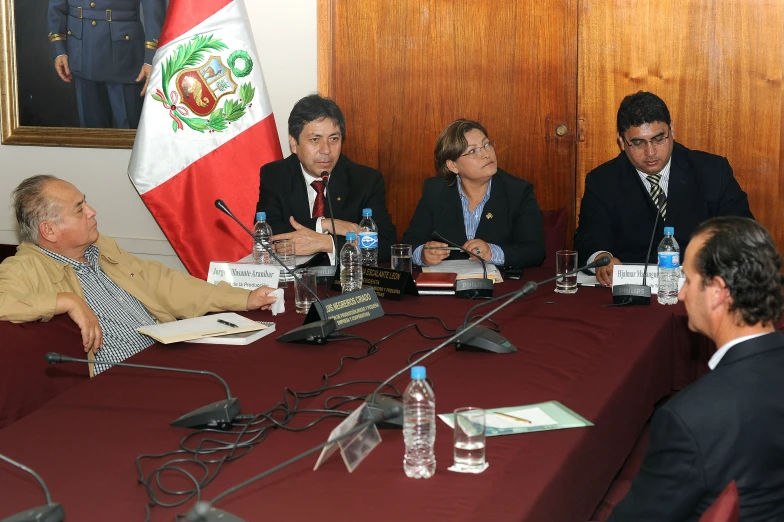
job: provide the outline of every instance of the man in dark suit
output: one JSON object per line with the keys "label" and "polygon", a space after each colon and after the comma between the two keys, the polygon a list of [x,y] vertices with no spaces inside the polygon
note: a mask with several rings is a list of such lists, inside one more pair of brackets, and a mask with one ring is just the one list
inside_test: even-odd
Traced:
{"label": "man in dark suit", "polygon": [[[329,254],[331,264],[336,264],[335,257],[344,245],[346,232],[357,232],[363,208],[370,208],[378,229],[378,260],[390,260],[390,246],[396,242],[396,232],[386,207],[384,179],[379,171],[355,163],[340,152],[345,134],[345,121],[341,111],[333,100],[314,94],[299,100],[293,108],[288,121],[289,139],[292,156],[264,165],[260,172],[260,191],[257,212],[266,212],[267,220],[275,234],[273,240],[294,239],[297,256],[323,252]],[[327,196],[331,200],[336,230],[332,230],[332,223]],[[324,173],[330,176],[326,187],[322,180]]]}
{"label": "man in dark suit", "polygon": [[[151,71],[152,58],[156,50],[166,11],[166,0],[49,0],[49,35],[56,71],[64,83],[74,81],[81,126],[91,128],[137,128],[140,119],[143,99]],[[142,20],[140,6],[143,10],[144,24]]]}
{"label": "man in dark suit", "polygon": [[767,231],[751,219],[735,217],[722,217],[709,220],[698,227],[686,250],[683,268],[686,280],[678,296],[686,305],[690,329],[708,336],[719,348],[709,362],[712,371],[682,391],[655,412],[651,425],[651,440],[647,454],[627,496],[618,504],[609,518],[610,522],[697,521],[730,481],[736,480],[740,499],[740,520],[751,522],[784,521],[784,392],[784,335],[773,328],[784,310],[784,277],[781,273],[781,259]]}
{"label": "man in dark suit", "polygon": [[753,218],[745,192],[741,189],[726,158],[699,151],[692,151],[674,141],[674,128],[666,104],[654,94],[640,91],[623,99],[617,115],[617,139],[622,152],[615,158],[599,166],[587,175],[575,243],[582,265],[600,256],[611,256],[611,264],[596,270],[599,283],[612,284],[613,265],[620,263],[644,263],[657,212],[657,200],[660,215],[653,241],[653,249],[649,262],[656,263],[656,247],[662,238],[664,225],[674,227],[676,240],[683,251],[698,224],[711,217],[733,215]]}

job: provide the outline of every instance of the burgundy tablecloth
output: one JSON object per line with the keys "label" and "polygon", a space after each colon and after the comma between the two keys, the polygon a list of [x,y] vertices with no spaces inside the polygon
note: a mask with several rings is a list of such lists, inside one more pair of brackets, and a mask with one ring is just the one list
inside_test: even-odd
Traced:
{"label": "burgundy tablecloth", "polygon": [[[428,374],[434,382],[439,413],[468,405],[486,407],[521,405],[556,399],[595,423],[595,427],[490,438],[486,454],[491,467],[479,476],[465,476],[446,471],[451,462],[451,431],[439,421],[436,449],[437,474],[428,481],[407,480],[402,471],[402,432],[382,431],[383,443],[350,475],[336,457],[315,473],[313,456],[223,501],[217,506],[249,520],[492,520],[571,521],[589,519],[635,442],[656,401],[700,371],[705,362],[689,344],[681,305],[607,309],[611,299],[608,288],[582,288],[573,296],[557,295],[547,286],[496,315],[504,335],[520,349],[508,355],[458,352],[449,346],[427,361]],[[136,480],[134,459],[142,453],[159,453],[175,449],[186,430],[169,427],[167,423],[183,413],[221,397],[221,385],[203,377],[116,368],[57,397],[33,413],[0,431],[0,451],[31,466],[45,478],[56,500],[63,503],[70,520],[143,520],[147,496]],[[300,390],[318,388],[322,374],[334,370],[341,356],[365,353],[366,345],[358,341],[331,343],[323,347],[281,344],[268,337],[246,347],[195,345],[154,346],[134,357],[132,362],[209,369],[225,377],[247,413],[263,412],[284,398],[284,387]],[[332,418],[301,434],[276,430],[248,456],[227,465],[204,493],[205,499],[324,440],[339,421]],[[349,361],[333,383],[364,379],[382,380],[404,365],[411,352],[436,345],[409,330],[381,344],[379,353],[361,361]],[[0,516],[6,516],[43,501],[31,478],[0,466]],[[381,301],[387,312],[436,313],[454,327],[473,303],[446,297],[407,297],[401,302]],[[347,330],[374,340],[414,320],[388,316]],[[302,320],[289,312],[275,319],[281,333]],[[338,392],[345,395],[371,393],[373,385],[354,385]],[[445,331],[434,321],[419,321],[426,333],[439,336]],[[301,401],[301,408],[321,408],[328,394]],[[175,511],[154,507],[152,520],[171,520]],[[315,416],[303,414],[291,421],[290,426],[304,425]],[[519,282],[498,286],[497,293],[519,289]],[[400,378],[396,384],[403,388],[409,379]],[[157,466],[145,463],[145,474]],[[526,275],[548,275],[539,270]]]}

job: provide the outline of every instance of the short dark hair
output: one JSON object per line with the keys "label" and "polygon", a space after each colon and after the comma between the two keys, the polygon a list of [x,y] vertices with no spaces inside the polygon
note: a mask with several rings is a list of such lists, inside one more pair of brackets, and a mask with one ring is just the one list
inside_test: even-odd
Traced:
{"label": "short dark hair", "polygon": [[488,136],[487,132],[483,126],[478,122],[466,119],[458,119],[449,124],[441,133],[438,139],[434,152],[435,167],[437,174],[443,176],[448,185],[453,185],[456,179],[456,174],[449,169],[446,164],[448,160],[455,161],[463,154],[468,145],[465,135],[472,130],[477,129],[481,131],[485,136]]}
{"label": "short dark hair", "polygon": [[622,136],[631,127],[637,127],[656,122],[663,122],[669,126],[671,123],[671,119],[669,111],[664,101],[653,93],[642,91],[626,96],[621,103],[617,115],[617,128],[618,134]]}
{"label": "short dark hair", "polygon": [[342,140],[346,136],[344,116],[335,101],[317,94],[311,94],[301,99],[296,103],[291,112],[288,121],[288,134],[298,142],[303,129],[307,123],[327,118],[331,120],[339,127]]}
{"label": "short dark hair", "polygon": [[697,227],[692,237],[707,235],[706,241],[695,257],[695,266],[705,285],[715,277],[721,277],[725,282],[732,298],[729,310],[739,312],[746,325],[754,325],[761,323],[766,326],[775,323],[781,318],[784,307],[784,276],[781,272],[781,258],[768,231],[762,226],[752,219],[733,216],[711,218]]}

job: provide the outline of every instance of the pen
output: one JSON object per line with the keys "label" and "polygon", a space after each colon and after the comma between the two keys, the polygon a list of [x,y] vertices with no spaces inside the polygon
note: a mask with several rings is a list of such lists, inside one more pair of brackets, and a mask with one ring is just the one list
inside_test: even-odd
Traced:
{"label": "pen", "polygon": [[500,412],[493,412],[497,415],[505,417],[522,422],[527,424],[531,424],[531,421],[527,419]]}
{"label": "pen", "polygon": [[226,321],[222,319],[218,319],[217,321],[222,324],[233,328],[239,328],[239,326],[233,323]]}
{"label": "pen", "polygon": [[460,248],[452,247],[431,247],[425,246],[424,249],[433,250],[444,250],[457,251],[461,251],[461,249]]}

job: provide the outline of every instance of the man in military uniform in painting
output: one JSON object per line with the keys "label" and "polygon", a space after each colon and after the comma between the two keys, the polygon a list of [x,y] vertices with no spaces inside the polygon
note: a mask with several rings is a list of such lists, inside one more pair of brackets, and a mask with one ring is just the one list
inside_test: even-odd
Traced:
{"label": "man in military uniform in painting", "polygon": [[74,82],[81,126],[91,128],[137,128],[140,119],[143,99],[151,71],[152,58],[156,50],[166,11],[166,0],[49,0],[48,23],[56,72],[64,82]]}

